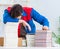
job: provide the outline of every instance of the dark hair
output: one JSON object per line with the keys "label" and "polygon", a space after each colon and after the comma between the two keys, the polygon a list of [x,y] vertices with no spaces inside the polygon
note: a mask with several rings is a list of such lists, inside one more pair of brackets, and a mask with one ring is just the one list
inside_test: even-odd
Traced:
{"label": "dark hair", "polygon": [[23,9],[21,5],[20,4],[17,4],[13,5],[11,9],[10,14],[12,18],[16,18],[21,15],[21,14],[23,11]]}

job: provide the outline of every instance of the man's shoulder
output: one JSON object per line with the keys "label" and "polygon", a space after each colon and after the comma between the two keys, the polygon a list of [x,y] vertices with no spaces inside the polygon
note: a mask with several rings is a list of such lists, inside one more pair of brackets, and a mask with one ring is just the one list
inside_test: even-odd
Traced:
{"label": "man's shoulder", "polygon": [[5,9],[4,12],[3,16],[4,18],[8,18],[10,15],[7,9]]}

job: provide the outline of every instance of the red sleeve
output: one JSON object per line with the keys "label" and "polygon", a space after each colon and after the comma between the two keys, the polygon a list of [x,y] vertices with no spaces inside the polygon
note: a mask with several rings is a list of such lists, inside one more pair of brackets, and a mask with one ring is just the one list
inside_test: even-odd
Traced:
{"label": "red sleeve", "polygon": [[20,23],[18,26],[18,37],[20,37]]}

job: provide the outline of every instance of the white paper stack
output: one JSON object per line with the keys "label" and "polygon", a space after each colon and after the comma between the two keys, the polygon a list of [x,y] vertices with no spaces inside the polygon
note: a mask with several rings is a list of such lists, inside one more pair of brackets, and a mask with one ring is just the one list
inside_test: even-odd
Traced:
{"label": "white paper stack", "polygon": [[22,47],[26,47],[26,39],[23,39],[22,42]]}
{"label": "white paper stack", "polygon": [[17,47],[18,43],[18,23],[7,22],[9,23],[5,24],[4,32],[5,34],[5,47]]}
{"label": "white paper stack", "polygon": [[51,33],[53,32],[49,31],[39,30],[41,31],[37,31],[35,35],[35,46],[38,47],[51,47],[52,45],[52,34]]}
{"label": "white paper stack", "polygon": [[27,42],[27,47],[34,47],[34,43],[35,35],[29,35],[27,34],[26,36],[27,40],[26,38]]}

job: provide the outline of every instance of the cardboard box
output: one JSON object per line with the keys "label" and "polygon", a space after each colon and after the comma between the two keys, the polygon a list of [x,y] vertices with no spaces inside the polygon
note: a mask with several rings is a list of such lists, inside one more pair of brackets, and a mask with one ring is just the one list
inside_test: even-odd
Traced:
{"label": "cardboard box", "polygon": [[22,38],[18,38],[18,47],[22,47]]}
{"label": "cardboard box", "polygon": [[26,47],[26,39],[24,39],[20,37],[19,39],[18,37],[18,47]]}
{"label": "cardboard box", "polygon": [[0,37],[0,46],[4,46],[4,37]]}

